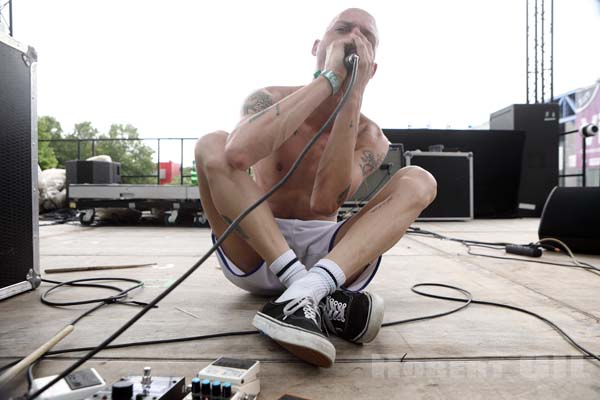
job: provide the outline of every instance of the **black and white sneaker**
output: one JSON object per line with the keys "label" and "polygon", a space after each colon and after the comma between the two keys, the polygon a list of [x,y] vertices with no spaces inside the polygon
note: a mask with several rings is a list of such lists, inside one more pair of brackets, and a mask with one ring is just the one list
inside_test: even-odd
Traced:
{"label": "black and white sneaker", "polygon": [[314,303],[313,298],[309,296],[278,303],[272,301],[266,304],[256,315],[253,320],[253,326],[264,333],[299,358],[309,363],[322,367],[331,367],[335,359],[336,352],[334,346],[323,334],[321,330],[321,320],[318,308]]}
{"label": "black and white sneaker", "polygon": [[341,290],[337,290],[333,294],[326,297],[319,304],[322,314],[324,329],[328,332],[351,342],[356,343],[367,343],[372,341],[377,335],[381,327],[384,313],[384,302],[382,298],[375,294],[367,292],[353,292]]}

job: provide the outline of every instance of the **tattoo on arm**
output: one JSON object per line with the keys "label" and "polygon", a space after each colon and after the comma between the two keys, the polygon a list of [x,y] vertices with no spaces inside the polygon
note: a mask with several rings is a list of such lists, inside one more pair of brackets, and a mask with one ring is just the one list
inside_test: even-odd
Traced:
{"label": "tattoo on arm", "polygon": [[340,205],[345,201],[349,193],[350,187],[350,185],[348,185],[344,191],[339,194],[337,200],[337,204]]}
{"label": "tattoo on arm", "polygon": [[[249,236],[245,233],[239,225],[234,229],[243,239],[248,240],[249,240]],[[230,225],[233,221],[228,217],[224,215],[221,215],[225,222]]]}
{"label": "tattoo on arm", "polygon": [[385,154],[375,154],[369,150],[364,150],[361,157],[361,161],[360,165],[362,172],[364,178],[369,175],[374,171],[375,171],[382,162],[385,157]]}
{"label": "tattoo on arm", "polygon": [[[251,122],[255,120],[263,114],[264,114],[267,109],[274,104],[272,96],[267,93],[263,90],[259,90],[248,97],[246,101],[243,106],[243,110],[242,111],[244,116],[255,114],[247,122]],[[279,109],[277,106],[277,115],[279,115]]]}

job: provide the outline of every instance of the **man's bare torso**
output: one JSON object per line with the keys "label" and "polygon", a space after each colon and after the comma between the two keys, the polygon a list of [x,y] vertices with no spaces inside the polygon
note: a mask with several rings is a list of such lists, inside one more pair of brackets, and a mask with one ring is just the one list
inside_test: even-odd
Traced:
{"label": "man's bare torso", "polygon": [[[329,216],[320,215],[311,211],[310,200],[318,167],[331,131],[332,123],[310,149],[296,171],[292,174],[287,182],[267,200],[270,207],[275,217],[289,219],[314,220],[328,220],[335,221],[337,213]],[[253,168],[255,179],[260,188],[265,192],[278,183],[289,170],[305,146],[314,136],[324,123],[330,114],[317,109],[277,151],[255,164]],[[367,134],[372,131],[373,123],[361,114],[357,143],[358,148]],[[270,87],[270,92],[283,98],[301,88],[299,87]]]}

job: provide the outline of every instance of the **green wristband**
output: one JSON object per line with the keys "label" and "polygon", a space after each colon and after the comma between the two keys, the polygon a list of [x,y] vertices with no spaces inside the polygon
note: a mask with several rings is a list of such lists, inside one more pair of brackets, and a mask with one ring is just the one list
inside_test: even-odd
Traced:
{"label": "green wristband", "polygon": [[332,88],[332,95],[335,95],[339,89],[340,88],[340,84],[337,76],[333,71],[329,70],[325,70],[320,73],[320,76],[322,76],[326,78],[330,84]]}

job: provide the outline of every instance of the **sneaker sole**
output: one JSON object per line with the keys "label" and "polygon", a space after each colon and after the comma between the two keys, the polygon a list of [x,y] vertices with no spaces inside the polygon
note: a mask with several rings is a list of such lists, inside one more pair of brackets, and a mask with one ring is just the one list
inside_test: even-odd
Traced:
{"label": "sneaker sole", "polygon": [[252,323],[254,327],[261,331],[297,357],[304,361],[317,366],[327,368],[331,367],[335,359],[336,353],[335,347],[325,338],[318,335],[274,319],[260,312],[255,315]]}
{"label": "sneaker sole", "polygon": [[384,315],[384,303],[383,299],[379,296],[373,293],[364,292],[369,296],[370,303],[371,303],[369,319],[367,326],[364,332],[356,338],[353,342],[358,343],[368,343],[374,340],[378,334],[382,324]]}

